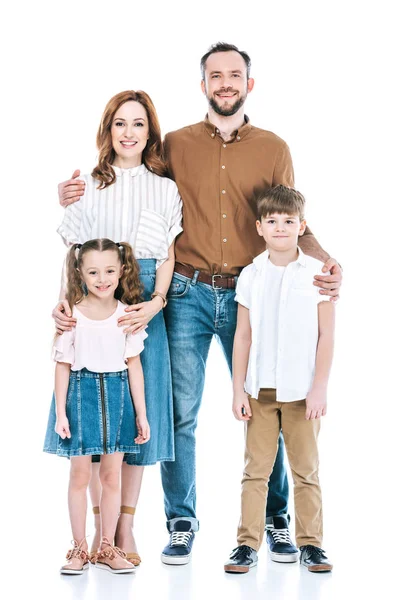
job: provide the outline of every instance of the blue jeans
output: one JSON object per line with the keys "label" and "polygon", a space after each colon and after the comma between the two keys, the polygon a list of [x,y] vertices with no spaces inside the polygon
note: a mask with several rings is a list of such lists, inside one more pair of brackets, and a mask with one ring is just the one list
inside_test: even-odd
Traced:
{"label": "blue jeans", "polygon": [[[167,329],[170,352],[172,375],[174,410],[175,462],[161,463],[161,469],[166,515],[169,521],[177,518],[190,519],[194,530],[198,529],[196,513],[195,450],[195,430],[204,387],[206,363],[213,335],[217,337],[221,345],[230,370],[232,373],[232,356],[237,314],[237,304],[234,300],[236,290],[214,289],[209,285],[197,282],[198,271],[191,279],[176,273],[173,277],[168,295],[168,304],[164,312]],[[270,479],[267,508],[267,517],[287,513],[288,485],[284,462],[283,441],[280,435],[278,452],[273,472]]]}

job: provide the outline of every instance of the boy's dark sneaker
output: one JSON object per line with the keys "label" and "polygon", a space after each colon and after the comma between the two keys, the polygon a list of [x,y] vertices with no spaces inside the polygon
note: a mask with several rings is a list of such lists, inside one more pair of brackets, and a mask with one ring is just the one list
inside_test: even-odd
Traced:
{"label": "boy's dark sneaker", "polygon": [[295,562],[298,560],[299,552],[297,548],[290,539],[289,524],[287,517],[282,515],[282,516],[267,517],[266,522],[266,539],[268,546],[271,559],[277,562],[282,562],[286,563]]}
{"label": "boy's dark sneaker", "polygon": [[166,564],[177,565],[187,564],[190,559],[192,547],[195,535],[190,521],[180,520],[173,523],[170,533],[170,540],[168,545],[164,549],[161,555],[162,562]]}
{"label": "boy's dark sneaker", "polygon": [[242,545],[234,549],[229,557],[229,561],[225,563],[224,567],[224,571],[228,573],[247,573],[249,569],[257,565],[258,560],[256,551],[250,547],[246,545]]}
{"label": "boy's dark sneaker", "polygon": [[311,572],[330,572],[334,566],[330,562],[325,553],[321,548],[311,545],[300,546],[300,563],[305,566]]}

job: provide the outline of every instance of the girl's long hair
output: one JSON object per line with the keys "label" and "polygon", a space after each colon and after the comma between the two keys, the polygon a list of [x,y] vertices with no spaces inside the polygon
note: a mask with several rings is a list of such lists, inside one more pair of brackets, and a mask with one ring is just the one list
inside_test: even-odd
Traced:
{"label": "girl's long hair", "polygon": [[163,150],[160,127],[155,107],[150,97],[144,91],[137,91],[129,90],[120,93],[112,97],[107,104],[104,111],[97,134],[96,144],[99,152],[98,161],[98,165],[92,170],[92,177],[96,179],[100,182],[98,189],[103,189],[114,183],[116,179],[115,173],[112,167],[116,154],[112,144],[111,126],[115,115],[118,109],[125,103],[129,101],[139,102],[144,107],[146,111],[149,123],[149,138],[142,154],[142,160],[146,167],[151,171],[160,176],[166,176],[166,164],[163,155]]}
{"label": "girl's long hair", "polygon": [[112,250],[116,252],[123,268],[117,289],[115,290],[114,297],[124,303],[130,305],[135,304],[141,301],[143,288],[139,276],[140,268],[138,263],[134,257],[131,246],[127,242],[116,243],[106,238],[86,241],[84,244],[74,244],[70,249],[67,256],[66,266],[67,284],[66,299],[71,309],[82,300],[85,294],[82,286],[83,282],[79,270],[82,265],[84,255],[91,250],[103,251]]}

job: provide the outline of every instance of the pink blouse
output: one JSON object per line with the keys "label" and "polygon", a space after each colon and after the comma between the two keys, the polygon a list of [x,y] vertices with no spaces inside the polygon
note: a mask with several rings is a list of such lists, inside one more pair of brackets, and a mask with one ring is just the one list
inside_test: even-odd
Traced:
{"label": "pink blouse", "polygon": [[100,320],[93,320],[88,318],[75,306],[73,310],[73,316],[77,319],[76,326],[72,331],[67,331],[57,337],[53,347],[53,359],[57,362],[63,362],[71,364],[71,370],[76,371],[85,368],[90,371],[99,373],[110,372],[117,372],[127,369],[126,359],[139,355],[145,347],[143,342],[148,336],[144,330],[136,334],[123,334],[123,327],[117,327],[117,321],[119,317],[126,315],[125,311],[126,305],[119,301],[114,313],[106,319]]}

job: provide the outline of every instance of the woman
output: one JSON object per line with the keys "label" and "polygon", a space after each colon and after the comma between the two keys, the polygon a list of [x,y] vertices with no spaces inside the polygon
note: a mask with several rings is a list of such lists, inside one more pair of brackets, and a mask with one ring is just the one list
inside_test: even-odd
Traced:
{"label": "woman", "polygon": [[[116,545],[123,549],[134,564],[140,563],[132,531],[133,517],[140,491],[144,466],[174,459],[172,397],[168,344],[162,311],[174,269],[174,239],[181,231],[182,203],[175,183],[165,176],[166,170],[163,158],[160,128],[154,105],[148,95],[141,91],[126,91],[118,94],[109,101],[104,111],[97,135],[98,163],[91,175],[82,176],[85,183],[83,195],[79,201],[67,207],[59,232],[66,244],[81,243],[94,238],[109,238],[116,242],[129,242],[141,267],[140,275],[144,290],[144,302],[127,309],[127,315],[119,320],[119,324],[127,332],[135,334],[147,327],[148,338],[142,356],[145,385],[147,413],[151,431],[151,438],[138,455],[126,455],[122,471],[121,510],[115,538]],[[96,534],[92,546],[92,552],[96,551],[100,537],[98,509],[101,490],[98,477],[98,466],[94,462],[90,490],[96,526]],[[62,290],[59,303],[53,313],[59,334],[76,325]]]}

